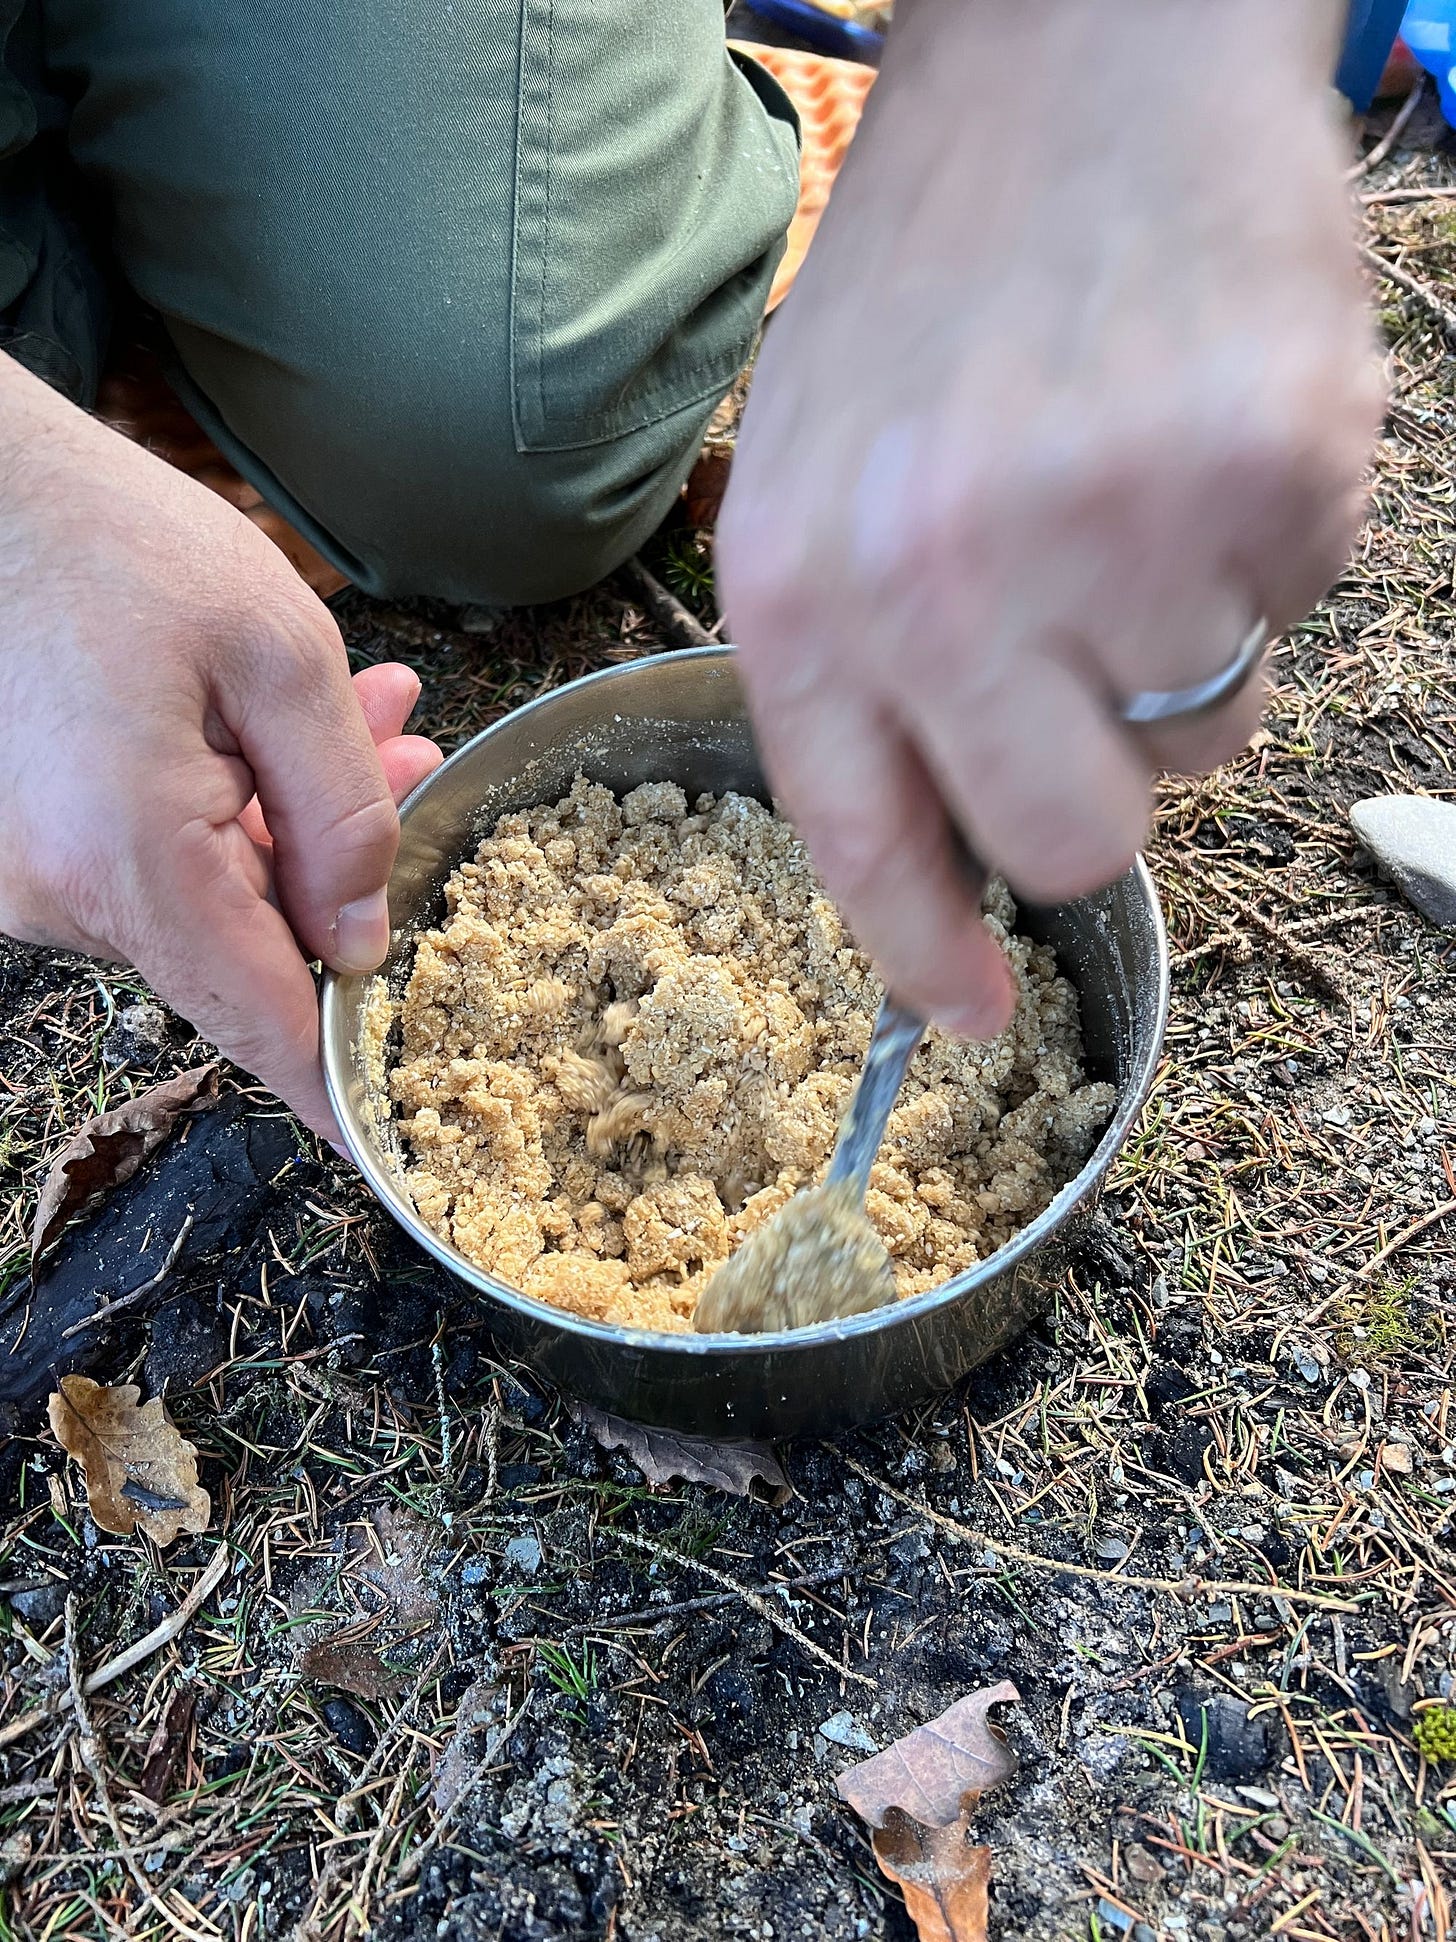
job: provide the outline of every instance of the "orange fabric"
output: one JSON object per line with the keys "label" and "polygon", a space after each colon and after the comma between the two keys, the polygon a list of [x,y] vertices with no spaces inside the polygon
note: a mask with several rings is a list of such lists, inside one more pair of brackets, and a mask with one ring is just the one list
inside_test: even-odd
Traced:
{"label": "orange fabric", "polygon": [[748,43],[734,43],[735,48],[767,69],[789,95],[802,121],[802,141],[799,200],[788,236],[788,248],[775,276],[768,303],[769,312],[781,302],[796,278],[858,124],[876,72],[869,67],[813,53]]}

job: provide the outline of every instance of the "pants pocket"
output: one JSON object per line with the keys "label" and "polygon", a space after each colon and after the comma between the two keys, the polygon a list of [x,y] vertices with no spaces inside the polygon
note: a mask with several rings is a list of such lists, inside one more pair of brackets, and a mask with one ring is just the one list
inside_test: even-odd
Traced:
{"label": "pants pocket", "polygon": [[797,197],[797,141],[792,109],[770,76],[731,57],[724,43],[721,0],[647,0],[605,8],[599,0],[523,0],[513,222],[511,348],[514,430],[519,451],[563,450],[617,439],[724,392],[749,354]]}

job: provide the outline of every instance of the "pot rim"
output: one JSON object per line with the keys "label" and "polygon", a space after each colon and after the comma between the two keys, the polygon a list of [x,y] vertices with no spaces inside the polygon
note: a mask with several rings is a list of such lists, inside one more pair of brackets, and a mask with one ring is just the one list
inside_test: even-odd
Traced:
{"label": "pot rim", "polygon": [[[1170,973],[1166,925],[1152,876],[1141,853],[1129,870],[1149,919],[1157,989],[1154,1028],[1133,1051],[1133,1065],[1113,1115],[1089,1158],[1039,1215],[983,1261],[931,1290],[851,1317],[802,1328],[752,1334],[659,1331],[598,1322],[522,1293],[474,1264],[426,1222],[367,1134],[358,1128],[335,1047],[345,1044],[343,1025],[348,993],[365,979],[325,970],[320,991],[321,1054],[326,1090],[347,1149],[376,1198],[421,1246],[462,1282],[532,1322],[611,1347],[706,1358],[725,1354],[772,1356],[896,1329],[958,1302],[982,1284],[1000,1278],[1048,1240],[1083,1204],[1090,1205],[1153,1089],[1169,1013]],[[628,671],[670,657],[664,654],[597,670],[534,698],[469,738],[405,798],[399,809],[401,827],[440,782],[502,728],[549,707],[563,695],[622,678]],[[726,644],[670,651],[671,658],[718,664],[736,657],[736,648]]]}

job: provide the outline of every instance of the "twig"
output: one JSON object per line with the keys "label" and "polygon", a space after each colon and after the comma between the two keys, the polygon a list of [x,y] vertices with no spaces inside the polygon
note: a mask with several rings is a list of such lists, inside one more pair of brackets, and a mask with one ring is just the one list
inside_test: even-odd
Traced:
{"label": "twig", "polygon": [[369,1845],[363,1866],[351,1891],[344,1931],[346,1938],[356,1926],[362,1932],[368,1928],[368,1896],[373,1877],[386,1836],[395,1831],[399,1804],[410,1775],[409,1762],[404,1762],[401,1767],[391,1797],[380,1816]]}
{"label": "twig", "polygon": [[1456,310],[1428,286],[1368,246],[1360,245],[1360,255],[1367,265],[1392,284],[1414,298],[1440,326],[1448,337],[1456,341]]}
{"label": "twig", "polygon": [[85,1687],[79,1673],[76,1617],[77,1601],[74,1592],[68,1596],[65,1609],[65,1649],[70,1693],[80,1758],[95,1787],[98,1801],[121,1859],[146,1907],[153,1908],[174,1934],[188,1938],[188,1942],[216,1942],[222,1932],[214,1926],[208,1936],[182,1922],[155,1893],[138,1866],[130,1844],[121,1827],[111,1796],[100,1746],[85,1700]]}
{"label": "twig", "polygon": [[146,1281],[124,1294],[105,1304],[93,1313],[63,1330],[60,1339],[65,1340],[131,1306],[166,1279],[174,1266],[194,1223],[194,1216],[189,1212],[158,1270]]}
{"label": "twig", "polygon": [[700,1560],[685,1555],[642,1535],[618,1529],[611,1532],[613,1538],[634,1546],[682,1569],[698,1572],[734,1595],[797,1645],[809,1656],[819,1661],[841,1679],[847,1679],[878,1691],[878,1680],[845,1666],[791,1623],[771,1600],[744,1586]]}
{"label": "twig", "polygon": [[116,1680],[179,1634],[191,1621],[201,1606],[226,1574],[230,1559],[230,1552],[225,1542],[220,1542],[212,1561],[200,1575],[177,1608],[148,1633],[104,1665],[86,1676],[81,1689],[88,1697]]}
{"label": "twig", "polygon": [[438,1846],[459,1817],[465,1805],[474,1795],[481,1781],[494,1765],[498,1753],[530,1710],[535,1695],[528,1692],[521,1705],[497,1730],[487,1743],[473,1774],[441,1815],[423,1841],[404,1858],[395,1878],[402,1884],[414,1879],[427,1856]]}
{"label": "twig", "polygon": [[441,1646],[417,1676],[412,1689],[401,1703],[352,1786],[337,1799],[334,1818],[339,1827],[346,1828],[352,1824],[356,1802],[369,1786],[396,1742],[410,1721],[426,1685],[436,1676],[445,1649]]}
{"label": "twig", "polygon": [[[732,1602],[739,1593],[725,1591],[692,1599],[642,1608],[638,1610],[571,1626],[560,1636],[575,1637],[611,1629],[621,1629],[639,1624],[653,1624],[661,1620],[688,1615]],[[771,1592],[814,1588],[833,1583],[851,1574],[848,1565],[821,1571],[768,1585],[764,1590]]]}
{"label": "twig", "polygon": [[1426,77],[1422,71],[1386,133],[1371,151],[1346,172],[1346,181],[1359,180],[1372,171],[1392,152],[1424,97]]}
{"label": "twig", "polygon": [[1344,983],[1330,966],[1291,936],[1279,922],[1269,917],[1254,904],[1241,896],[1224,880],[1217,884],[1217,891],[1237,912],[1241,918],[1279,948],[1291,966],[1302,974],[1319,993],[1344,1007],[1350,1003],[1350,995]]}
{"label": "twig", "polygon": [[1406,1228],[1359,1268],[1338,1288],[1314,1308],[1305,1319],[1310,1323],[1323,1316],[1331,1306],[1346,1296],[1356,1285],[1378,1269],[1387,1260],[1419,1235],[1456,1212],[1456,1197],[1441,1204]]}
{"label": "twig", "polygon": [[633,555],[620,570],[633,584],[647,608],[673,644],[679,647],[717,646],[716,636],[705,627],[690,610],[656,579],[637,557]]}
{"label": "twig", "polygon": [[1427,186],[1396,189],[1363,195],[1359,199],[1362,205],[1367,207],[1380,205],[1448,199],[1456,196],[1456,186]]}
{"label": "twig", "polygon": [[1287,1589],[1281,1585],[1248,1581],[1212,1580],[1196,1577],[1179,1580],[1134,1575],[1061,1561],[1022,1547],[1001,1536],[966,1526],[921,1502],[870,1472],[842,1451],[843,1462],[861,1478],[939,1528],[955,1541],[976,1548],[987,1549],[1049,1573],[1061,1573],[1110,1584],[1163,1593],[1185,1599],[1238,1595],[1256,1596],[1340,1612],[1359,1612],[1358,1604],[1320,1594]]}
{"label": "twig", "polygon": [[[87,1697],[109,1685],[177,1636],[189,1623],[225,1574],[231,1557],[226,1543],[220,1543],[212,1561],[197,1579],[177,1609],[134,1644],[83,1679],[82,1690]],[[72,1694],[63,1691],[52,1702],[42,1705],[0,1727],[0,1750],[22,1738],[59,1711],[72,1704]]]}

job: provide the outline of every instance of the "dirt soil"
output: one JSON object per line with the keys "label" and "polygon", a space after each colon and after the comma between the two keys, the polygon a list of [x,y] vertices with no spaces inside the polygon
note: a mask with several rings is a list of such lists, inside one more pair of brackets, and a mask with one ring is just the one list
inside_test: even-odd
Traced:
{"label": "dirt soil", "polygon": [[[1210,780],[1166,788],[1151,858],[1171,922],[1176,987],[1166,1066],[1053,1314],[950,1397],[838,1442],[781,1449],[788,1489],[740,1499],[700,1485],[649,1486],[624,1450],[605,1451],[562,1400],[494,1354],[486,1315],[394,1229],[346,1167],[230,1076],[223,1105],[276,1141],[230,1252],[178,1265],[153,1323],[117,1322],[105,1378],[159,1393],[200,1452],[215,1528],[166,1552],[99,1533],[38,1413],[0,1455],[0,1942],[115,1935],[455,1942],[666,1942],[910,1936],[910,1921],[833,1786],[836,1772],[985,1684],[1010,1677],[1022,1699],[1001,1714],[1020,1775],[983,1804],[976,1834],[993,1848],[992,1934],[1017,1939],[1451,1938],[1456,1917],[1456,1767],[1423,1762],[1412,1737],[1420,1716],[1455,1698],[1456,954],[1369,867],[1346,820],[1350,802],[1380,789],[1456,793],[1452,347],[1425,299],[1382,284],[1395,387],[1364,544],[1330,599],[1280,647],[1269,727],[1245,759]],[[19,1277],[40,1172],[83,1116],[200,1057],[187,1032],[124,972],[9,946],[0,958],[4,1272]],[[339,600],[356,664],[398,655],[424,676],[420,726],[453,743],[546,686],[665,643],[626,580],[553,608],[504,616]],[[1435,199],[1369,204],[1370,244],[1426,287],[1456,282],[1456,203]],[[67,1663],[93,1671],[168,1616],[214,1557],[225,1533],[228,1575],[188,1624],[74,1709]],[[709,622],[712,578],[702,537],[679,528],[648,552],[649,568]],[[1456,182],[1450,160],[1399,149],[1357,192]],[[183,1211],[167,1190],[170,1147],[142,1179],[162,1238]]]}

